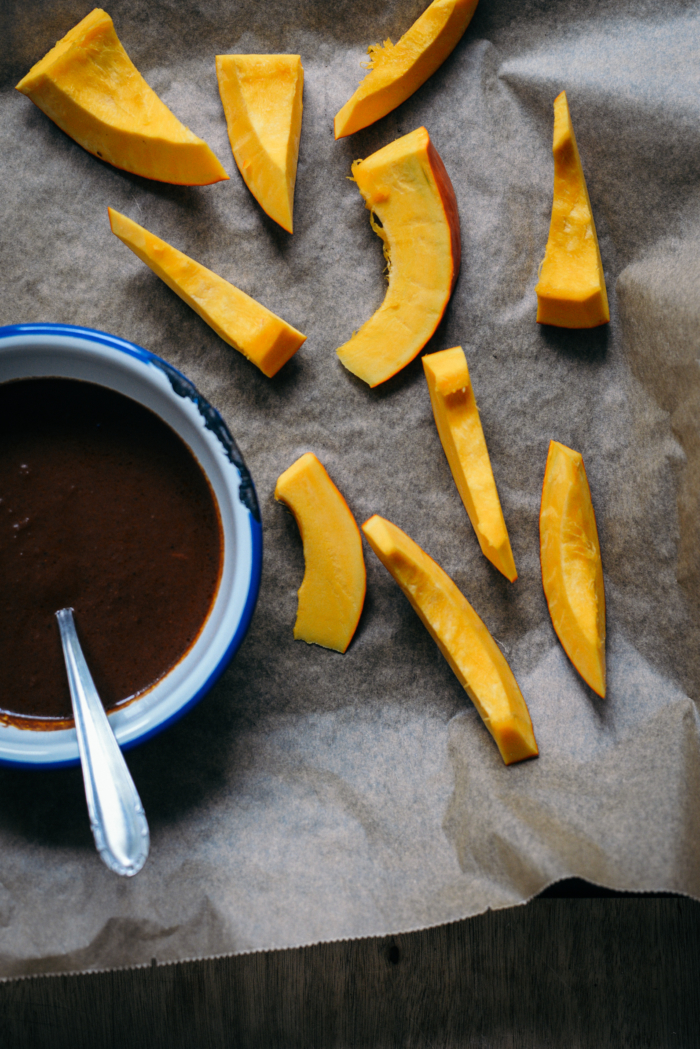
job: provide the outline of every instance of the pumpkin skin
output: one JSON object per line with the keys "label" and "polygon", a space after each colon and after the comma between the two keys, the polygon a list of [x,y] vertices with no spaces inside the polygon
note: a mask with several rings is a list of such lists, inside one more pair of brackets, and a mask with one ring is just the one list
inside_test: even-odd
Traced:
{"label": "pumpkin skin", "polygon": [[293,204],[302,117],[302,100],[304,73],[299,55],[216,55],[217,76],[233,154],[244,181],[265,212],[288,232],[293,233]]}
{"label": "pumpkin skin", "polygon": [[116,167],[147,178],[175,184],[206,185],[230,178],[207,144],[196,136],[178,120],[152,90],[132,63],[117,36],[110,15],[96,8],[71,30],[29,72],[16,86],[67,134],[86,150]]}
{"label": "pumpkin skin", "polygon": [[460,346],[424,356],[422,361],[437,429],[456,485],[484,555],[511,583],[517,579],[517,572],[495,482],[465,355]]}
{"label": "pumpkin skin", "polygon": [[226,342],[245,356],[267,376],[272,378],[307,338],[286,322],[221,277],[157,237],[127,217],[110,208],[108,210],[112,232],[146,264]]}
{"label": "pumpkin skin", "polygon": [[307,452],[279,477],[275,490],[275,498],[289,507],[294,515],[303,541],[305,564],[304,578],[298,593],[298,611],[294,631],[294,638],[344,653],[353,637],[362,611],[366,589],[366,574],[359,529],[343,497],[316,456]]}
{"label": "pumpkin skin", "polygon": [[528,709],[513,674],[501,651],[481,619],[447,574],[412,540],[399,527],[375,514],[361,528],[369,544],[399,585],[476,707],[497,746],[505,764],[509,765],[539,755]]}
{"label": "pumpkin skin", "polygon": [[369,72],[347,103],[343,106],[334,119],[334,132],[336,140],[354,133],[386,115],[408,98],[432,75],[452,51],[462,37],[476,9],[478,0],[434,0],[394,46],[389,39],[382,45],[370,46]]}
{"label": "pumpkin skin", "polygon": [[591,328],[609,322],[609,307],[601,257],[586,183],[578,150],[565,92],[561,92],[554,102],[554,192],[549,235],[544,259],[541,265],[536,292],[538,301],[537,322],[569,328]]}
{"label": "pumpkin skin", "polygon": [[416,356],[434,333],[448,304],[460,268],[461,248],[457,202],[450,179],[426,129],[420,128],[388,145],[366,159],[352,163],[352,173],[371,216],[372,227],[383,241],[389,270],[389,284],[383,304],[337,352],[344,366],[372,387],[389,379]]}
{"label": "pumpkin skin", "polygon": [[588,685],[601,697],[605,697],[606,685],[605,637],[605,594],[600,548],[594,511],[582,455],[555,441],[551,440],[544,477],[540,515],[540,549],[543,586],[553,626],[570,660]]}

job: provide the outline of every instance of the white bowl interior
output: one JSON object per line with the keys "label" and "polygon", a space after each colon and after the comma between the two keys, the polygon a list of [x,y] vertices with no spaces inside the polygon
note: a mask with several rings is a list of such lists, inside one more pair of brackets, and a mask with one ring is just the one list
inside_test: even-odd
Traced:
{"label": "white bowl interior", "polygon": [[[187,444],[207,476],[217,502],[223,530],[223,567],[218,591],[205,624],[194,645],[174,668],[144,695],[110,714],[110,723],[121,746],[128,745],[153,734],[189,706],[199,695],[227,658],[251,601],[251,588],[256,587],[259,576],[253,531],[257,524],[239,496],[241,477],[215,430],[207,427],[205,418],[192,397],[176,393],[166,371],[150,354],[117,340],[100,334],[69,329],[67,334],[29,333],[0,337],[0,383],[27,377],[58,377],[79,379],[103,385],[134,399],[159,415]],[[79,758],[75,729],[40,731],[0,725],[0,761],[33,765],[73,763]]]}

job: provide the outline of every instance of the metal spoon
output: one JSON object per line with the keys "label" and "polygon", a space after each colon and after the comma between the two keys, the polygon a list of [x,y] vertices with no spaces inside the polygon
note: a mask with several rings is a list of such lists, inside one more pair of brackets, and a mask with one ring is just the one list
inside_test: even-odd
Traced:
{"label": "metal spoon", "polygon": [[131,877],[141,870],[148,856],[150,840],[146,816],[138,794],[99,697],[78,639],[71,607],[56,612],[67,671],[91,827],[97,851],[107,867],[118,874]]}

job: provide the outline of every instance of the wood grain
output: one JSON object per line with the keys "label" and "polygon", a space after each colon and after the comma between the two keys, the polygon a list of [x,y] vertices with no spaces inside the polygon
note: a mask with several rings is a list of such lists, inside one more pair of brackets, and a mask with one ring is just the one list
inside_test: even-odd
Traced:
{"label": "wood grain", "polygon": [[498,912],[419,933],[114,973],[39,978],[0,984],[0,1046],[60,1049],[141,1049],[208,1049],[233,1046],[272,1049],[430,1047],[445,1049],[608,1049],[696,1049],[700,1044],[700,903],[680,898],[538,899],[525,907]]}

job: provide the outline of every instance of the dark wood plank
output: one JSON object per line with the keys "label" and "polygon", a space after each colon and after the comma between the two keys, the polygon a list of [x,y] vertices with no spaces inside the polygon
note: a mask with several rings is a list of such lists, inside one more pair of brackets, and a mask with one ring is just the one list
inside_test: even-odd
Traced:
{"label": "dark wood plank", "polygon": [[628,899],[538,899],[526,907],[493,913],[421,933],[113,973],[43,978],[0,984],[0,1046],[39,1049],[141,1049],[201,1049],[235,1046],[270,1049],[432,1047],[443,1049],[590,1049],[696,1049],[700,1044],[700,904],[681,898],[632,898]]}

